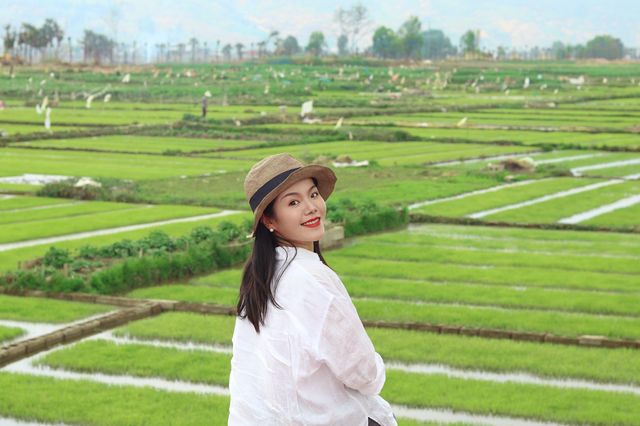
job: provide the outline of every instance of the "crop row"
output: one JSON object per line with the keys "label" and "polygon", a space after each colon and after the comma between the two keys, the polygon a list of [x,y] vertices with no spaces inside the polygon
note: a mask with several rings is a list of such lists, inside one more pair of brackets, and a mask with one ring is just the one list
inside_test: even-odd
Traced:
{"label": "crop row", "polygon": [[0,225],[0,243],[14,242],[75,233],[105,229],[164,220],[217,213],[218,209],[184,206],[157,206],[135,205],[116,205],[112,207],[108,203],[103,204],[104,210],[111,207],[110,211],[102,211],[98,208],[92,212],[93,203],[86,204],[88,212],[81,212],[85,205],[81,205],[80,213],[71,221],[66,217],[43,218],[30,222],[24,226],[15,226],[15,223],[7,223]]}
{"label": "crop row", "polygon": [[597,183],[599,180],[589,179],[565,178],[558,178],[535,181],[522,185],[506,186],[498,190],[488,193],[469,195],[461,198],[432,203],[418,209],[418,211],[433,215],[460,216],[465,216],[473,213],[506,206],[530,200],[539,197],[570,189],[584,187],[590,184]]}
{"label": "crop row", "polygon": [[156,179],[174,177],[199,175],[207,173],[213,174],[226,171],[241,170],[247,170],[255,163],[251,161],[224,159],[215,159],[133,154],[92,153],[80,152],[40,150],[29,150],[10,148],[5,148],[0,151],[0,167],[2,176],[20,176],[25,172],[41,174],[52,174],[76,176],[90,176],[95,178],[144,179]]}

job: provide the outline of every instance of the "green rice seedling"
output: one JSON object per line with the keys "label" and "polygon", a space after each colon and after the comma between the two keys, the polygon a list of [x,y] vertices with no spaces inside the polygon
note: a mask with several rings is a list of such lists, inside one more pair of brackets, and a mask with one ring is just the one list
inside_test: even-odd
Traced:
{"label": "green rice seedling", "polygon": [[12,144],[16,148],[25,146],[47,148],[59,148],[83,150],[116,151],[146,153],[162,153],[173,150],[185,153],[196,151],[210,151],[230,149],[247,148],[265,143],[263,141],[208,139],[196,139],[168,137],[118,135],[116,136],[106,136],[95,138],[53,139]]}
{"label": "green rice seedling", "polygon": [[5,341],[14,339],[26,334],[26,331],[20,328],[16,327],[10,327],[0,326],[0,345]]}
{"label": "green rice seedling", "polygon": [[92,214],[87,214],[70,221],[66,218],[55,218],[33,222],[27,227],[16,227],[11,224],[0,225],[0,243],[29,240],[38,238],[69,234],[78,232],[112,228],[143,223],[217,213],[219,209],[182,206],[159,206],[129,205],[118,211],[97,212]]}
{"label": "green rice seedling", "polygon": [[45,220],[59,218],[63,217],[68,218],[80,219],[84,216],[98,213],[131,209],[132,205],[124,203],[116,203],[95,201],[90,203],[84,202],[76,202],[68,200],[69,205],[54,204],[46,208],[42,208],[31,210],[21,210],[9,212],[4,212],[0,218],[0,225],[5,224],[10,224],[28,226],[27,222],[37,222],[41,220]]}
{"label": "green rice seedling", "polygon": [[350,295],[355,298],[378,298],[416,302],[422,301],[426,302],[452,304],[458,303],[467,305],[488,306],[519,309],[529,309],[629,316],[640,317],[640,297],[633,293],[610,293],[589,291],[545,289],[537,288],[526,288],[515,286],[504,286],[469,284],[449,281],[437,283],[426,281],[395,279],[387,279],[375,277],[343,276],[342,279]]}
{"label": "green rice seedling", "polygon": [[30,173],[47,174],[54,174],[72,176],[88,176],[96,178],[141,179],[152,179],[198,175],[206,173],[212,174],[236,170],[247,170],[253,165],[252,161],[225,159],[214,159],[136,154],[93,153],[70,151],[30,150],[11,148],[5,148],[0,153],[0,166],[5,176],[22,175],[27,169]]}
{"label": "green rice seedling", "polygon": [[42,298],[32,298],[12,296],[0,295],[0,319],[33,322],[64,323],[107,312],[113,310],[113,307],[102,305],[71,302]]}
{"label": "green rice seedling", "polygon": [[226,288],[183,285],[164,285],[138,289],[128,293],[128,297],[137,298],[159,299],[185,301],[190,302],[197,302],[230,306],[236,306],[238,297],[238,288]]}
{"label": "green rice seedling", "polygon": [[571,178],[564,177],[538,181],[523,185],[507,186],[494,192],[471,195],[463,198],[451,200],[446,200],[421,207],[414,211],[422,212],[433,215],[454,216],[462,216],[490,209],[502,207],[517,203],[522,202],[561,191],[581,187],[598,182],[598,180]]}
{"label": "green rice seedling", "polygon": [[0,372],[0,387],[12,390],[5,393],[0,401],[0,415],[30,421],[53,423],[63,422],[68,423],[126,426],[141,425],[165,425],[170,418],[172,425],[192,425],[197,424],[226,425],[228,420],[229,398],[224,396],[164,391],[148,387],[114,386],[83,380],[62,379],[10,373]]}
{"label": "green rice seedling", "polygon": [[577,424],[635,424],[640,415],[640,399],[639,395],[591,390],[565,388],[507,382],[497,383],[480,380],[450,378],[441,374],[414,374],[391,370],[387,372],[387,379],[381,395],[390,402],[412,406],[448,409],[476,414],[519,417],[531,419]]}
{"label": "green rice seedling", "polygon": [[333,253],[327,253],[324,259],[340,274],[357,276],[413,279],[446,282],[450,281],[486,284],[529,286],[547,288],[584,289],[627,292],[637,291],[640,286],[640,281],[634,282],[633,275],[617,273],[608,273],[581,271],[571,271],[564,269],[500,266],[493,266],[453,264],[424,261],[420,262],[404,261],[395,261],[376,259],[365,259],[354,257],[343,257]]}
{"label": "green rice seedling", "polygon": [[0,199],[0,210],[5,214],[12,210],[21,209],[26,209],[34,207],[51,206],[58,204],[68,204],[70,200],[56,199],[58,198],[37,197],[17,196],[12,198]]}
{"label": "green rice seedling", "polygon": [[545,333],[562,336],[575,337],[586,335],[597,335],[615,339],[638,339],[640,332],[637,317],[606,316],[578,313],[570,313],[546,310],[512,309],[461,305],[455,304],[449,305],[415,302],[397,301],[386,299],[355,299],[354,303],[362,319],[371,321],[382,320],[391,322],[441,324],[471,328],[478,327],[520,332]]}
{"label": "green rice seedling", "polygon": [[202,315],[190,313],[170,312],[160,315],[133,322],[114,330],[114,335],[122,337],[131,337],[143,340],[160,340],[211,344],[230,345],[236,316],[212,315]]}
{"label": "green rice seedling", "polygon": [[[628,181],[614,184],[589,191],[547,201],[511,210],[504,211],[484,216],[490,220],[499,220],[521,222],[555,222],[565,218],[571,217],[575,214],[585,212],[601,206],[609,204],[630,196],[640,194],[640,182],[636,181]],[[592,223],[597,223],[597,220],[593,220]]]}
{"label": "green rice seedling", "polygon": [[640,204],[634,204],[634,205],[607,213],[582,222],[582,224],[594,224],[602,226],[625,226],[625,225],[637,227],[638,225],[638,219],[640,216]]}
{"label": "green rice seedling", "polygon": [[115,375],[131,375],[139,377],[162,377],[168,379],[227,386],[231,367],[230,365],[231,355],[201,350],[183,350],[175,348],[162,347],[140,344],[118,344],[112,341],[100,340],[92,340],[79,343],[50,353],[35,361],[35,365],[44,365],[54,368],[90,373],[97,372]]}
{"label": "green rice seedling", "polygon": [[419,246],[419,250],[415,244],[367,242],[370,240],[366,237],[354,244],[334,252],[343,256],[350,256],[375,259],[424,261],[459,264],[521,266],[543,268],[552,268],[583,271],[640,274],[640,264],[633,259],[621,258],[595,258],[591,256],[584,256],[564,254],[561,259],[554,253],[521,253],[508,251],[504,252],[474,248],[467,249],[463,246],[456,248],[450,248],[439,246]]}
{"label": "green rice seedling", "polygon": [[367,331],[376,349],[387,362],[392,360],[410,364],[418,363],[446,365],[458,369],[507,373],[527,373],[542,377],[561,379],[568,378],[579,380],[630,385],[640,385],[640,355],[637,350],[629,348],[610,349],[536,343],[532,342],[482,338],[457,335],[439,334],[408,330],[398,330],[368,327]]}

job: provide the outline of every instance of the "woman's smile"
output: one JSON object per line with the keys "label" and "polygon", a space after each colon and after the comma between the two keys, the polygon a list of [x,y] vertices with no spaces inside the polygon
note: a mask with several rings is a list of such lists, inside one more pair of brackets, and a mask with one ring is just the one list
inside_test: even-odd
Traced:
{"label": "woman's smile", "polygon": [[314,228],[320,225],[321,218],[320,217],[316,217],[306,222],[302,223],[302,226],[313,228]]}

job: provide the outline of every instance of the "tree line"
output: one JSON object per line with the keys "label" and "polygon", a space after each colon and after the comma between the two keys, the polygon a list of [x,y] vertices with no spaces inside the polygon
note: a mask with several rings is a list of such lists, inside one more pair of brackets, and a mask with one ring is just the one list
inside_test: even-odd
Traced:
{"label": "tree line", "polygon": [[[622,58],[628,53],[620,39],[607,35],[596,36],[585,44],[570,45],[557,41],[547,48],[534,47],[519,51],[500,46],[492,52],[480,48],[480,30],[467,30],[455,45],[441,29],[424,29],[418,16],[411,16],[396,30],[382,25],[373,29],[368,10],[361,2],[347,9],[339,7],[334,14],[334,20],[340,30],[337,39],[337,54],[341,57],[353,55],[391,59],[403,59],[408,60],[429,59],[436,60],[451,57],[511,59],[573,59],[594,58],[617,59]],[[173,45],[162,43],[155,45],[155,62],[203,62],[273,56],[285,57],[305,54],[318,57],[336,53],[328,50],[327,39],[322,31],[312,31],[306,45],[301,45],[295,36],[280,37],[280,31],[271,31],[263,40],[252,42],[247,45],[239,42],[222,44],[218,39],[213,47],[193,37],[186,43],[182,42]],[[55,59],[61,60],[61,44],[64,39],[64,32],[54,19],[46,19],[40,28],[26,22],[16,29],[6,24],[4,36],[4,52],[21,56],[31,64],[35,53],[42,58],[46,49],[53,49]],[[134,40],[132,47],[115,41],[107,36],[87,29],[78,44],[82,49],[83,61],[99,64],[105,62],[135,63],[138,50]],[[372,32],[371,45],[362,51],[357,48],[365,35]],[[68,60],[72,62],[71,38],[68,36]]]}

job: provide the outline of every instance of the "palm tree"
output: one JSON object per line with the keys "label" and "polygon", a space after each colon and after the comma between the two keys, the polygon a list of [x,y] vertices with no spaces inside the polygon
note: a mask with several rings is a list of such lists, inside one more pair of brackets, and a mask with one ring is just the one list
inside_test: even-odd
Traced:
{"label": "palm tree", "polygon": [[239,59],[241,60],[243,55],[242,49],[243,51],[244,46],[242,43],[238,43],[236,44],[235,45],[236,49],[238,58]]}

